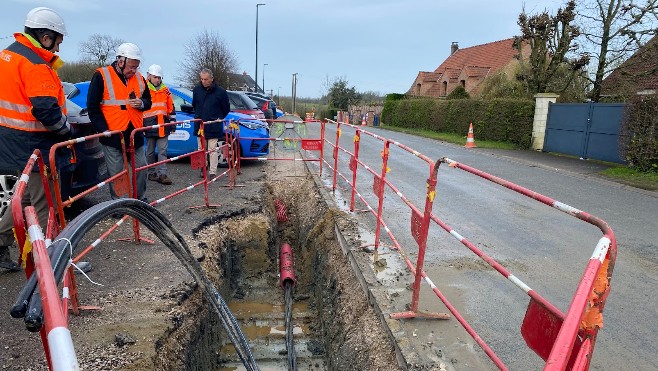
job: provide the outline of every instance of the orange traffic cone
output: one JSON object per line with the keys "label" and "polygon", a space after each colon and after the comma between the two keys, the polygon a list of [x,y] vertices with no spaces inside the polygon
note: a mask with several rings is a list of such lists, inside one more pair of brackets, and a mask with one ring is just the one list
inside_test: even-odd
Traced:
{"label": "orange traffic cone", "polygon": [[473,148],[477,147],[474,141],[473,126],[473,125],[471,122],[469,128],[468,132],[467,139],[465,146],[467,148]]}
{"label": "orange traffic cone", "polygon": [[362,118],[362,121],[361,126],[366,126],[366,119],[364,115]]}

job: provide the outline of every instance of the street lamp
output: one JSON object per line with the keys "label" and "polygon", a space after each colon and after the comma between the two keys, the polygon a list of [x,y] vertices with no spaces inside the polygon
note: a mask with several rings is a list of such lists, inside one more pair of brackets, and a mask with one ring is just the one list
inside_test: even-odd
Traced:
{"label": "street lamp", "polygon": [[269,65],[266,63],[264,63],[263,66],[263,70],[262,85],[262,89],[265,94],[266,94],[265,89],[265,66]]}
{"label": "street lamp", "polygon": [[257,70],[258,64],[258,11],[259,6],[263,6],[267,4],[261,3],[257,3],[259,4],[256,4],[257,11],[256,16],[256,38],[255,63],[255,91],[258,92],[257,82],[258,80],[258,68]]}

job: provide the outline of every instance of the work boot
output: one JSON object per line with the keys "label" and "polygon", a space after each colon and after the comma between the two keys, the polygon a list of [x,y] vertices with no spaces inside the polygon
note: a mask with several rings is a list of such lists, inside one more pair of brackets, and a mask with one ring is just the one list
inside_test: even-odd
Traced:
{"label": "work boot", "polygon": [[80,270],[81,271],[84,273],[87,273],[91,271],[92,270],[92,266],[90,262],[83,261],[77,262],[76,265],[78,268],[79,269],[74,269],[76,274],[81,274]]}
{"label": "work boot", "polygon": [[172,182],[168,177],[166,174],[163,174],[159,176],[157,181],[162,184],[167,185],[171,185],[172,183]]}
{"label": "work boot", "polygon": [[159,178],[156,173],[149,173],[148,176],[148,180],[151,181],[159,181]]}
{"label": "work boot", "polygon": [[9,246],[0,246],[0,268],[3,268],[13,272],[21,270],[20,266],[15,262],[11,259],[10,253],[9,250]]}

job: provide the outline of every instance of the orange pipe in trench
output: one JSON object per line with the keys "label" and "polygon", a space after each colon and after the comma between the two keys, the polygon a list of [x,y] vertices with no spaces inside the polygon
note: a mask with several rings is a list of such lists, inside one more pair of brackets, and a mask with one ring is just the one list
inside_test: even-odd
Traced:
{"label": "orange pipe in trench", "polygon": [[293,288],[296,284],[296,281],[294,269],[294,261],[293,252],[291,246],[286,243],[282,243],[280,250],[280,283],[282,288],[285,288],[285,282],[289,279],[292,283]]}

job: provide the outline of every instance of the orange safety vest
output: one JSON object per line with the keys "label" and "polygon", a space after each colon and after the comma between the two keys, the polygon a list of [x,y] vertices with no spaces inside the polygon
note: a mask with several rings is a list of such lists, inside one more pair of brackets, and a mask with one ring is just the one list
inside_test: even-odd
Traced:
{"label": "orange safety vest", "polygon": [[134,92],[137,98],[141,98],[145,88],[143,76],[138,72],[127,81],[127,87],[123,82],[115,70],[111,65],[97,69],[103,78],[104,84],[103,100],[100,102],[101,110],[107,122],[109,130],[116,130],[123,131],[127,129],[130,121],[136,129],[143,127],[143,112],[128,105],[128,101],[130,92]]}
{"label": "orange safety vest", "polygon": [[[174,110],[173,100],[171,96],[171,93],[166,85],[163,82],[158,90],[149,83],[149,87],[151,95],[152,106],[149,110],[144,112],[143,115],[144,119],[152,117],[157,117],[157,124],[164,124],[164,117],[166,116]],[[158,133],[159,137],[165,137],[165,127],[158,127]]]}
{"label": "orange safety vest", "polygon": [[[7,49],[0,51],[0,125],[12,129],[30,132],[47,132],[66,124],[65,117],[66,113],[64,92],[58,76],[52,66],[59,61],[59,57],[53,53],[34,45],[30,38],[20,33],[13,34],[17,42],[11,45]],[[29,97],[43,97],[46,96],[55,97],[63,114],[61,121],[53,125],[50,130],[34,117]]]}

